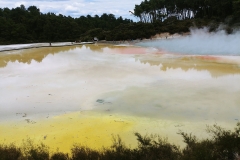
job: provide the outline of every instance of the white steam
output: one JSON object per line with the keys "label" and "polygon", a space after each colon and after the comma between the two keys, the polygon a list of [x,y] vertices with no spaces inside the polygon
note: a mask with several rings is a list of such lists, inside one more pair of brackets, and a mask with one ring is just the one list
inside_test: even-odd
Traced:
{"label": "white steam", "polygon": [[240,32],[238,31],[233,34],[228,35],[225,31],[221,30],[217,32],[215,32],[209,33],[207,28],[203,28],[205,29],[191,29],[191,35],[189,36],[177,38],[171,38],[158,40],[138,43],[137,45],[148,47],[152,47],[167,51],[169,52],[185,54],[198,55],[240,55]]}

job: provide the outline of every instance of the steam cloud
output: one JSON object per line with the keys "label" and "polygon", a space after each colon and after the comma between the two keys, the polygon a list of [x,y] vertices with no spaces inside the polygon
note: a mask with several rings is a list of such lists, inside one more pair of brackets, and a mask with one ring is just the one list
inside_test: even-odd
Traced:
{"label": "steam cloud", "polygon": [[198,55],[240,55],[240,31],[237,31],[233,34],[228,35],[225,31],[221,30],[214,32],[209,33],[207,28],[202,28],[204,29],[191,29],[191,35],[189,36],[177,38],[169,39],[164,39],[148,42],[143,42],[136,44],[138,45],[146,47],[152,47],[160,49],[169,52],[185,54]]}

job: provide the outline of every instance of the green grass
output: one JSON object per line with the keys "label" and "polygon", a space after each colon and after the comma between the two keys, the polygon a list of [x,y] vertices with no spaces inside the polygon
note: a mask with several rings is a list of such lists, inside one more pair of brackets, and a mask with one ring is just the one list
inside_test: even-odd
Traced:
{"label": "green grass", "polygon": [[49,151],[49,147],[44,145],[45,144],[36,145],[29,139],[23,142],[23,144],[20,148],[13,144],[7,145],[0,145],[0,160],[129,160],[197,160],[240,160],[240,123],[237,123],[236,127],[233,131],[227,130],[217,125],[207,126],[206,131],[210,134],[210,138],[206,139],[199,139],[194,135],[179,131],[179,134],[183,137],[183,141],[187,144],[183,149],[178,146],[170,143],[166,140],[157,135],[146,135],[144,136],[139,133],[135,133],[136,138],[138,142],[138,147],[132,148],[127,147],[119,136],[113,136],[112,145],[108,148],[103,148],[100,150],[96,150],[78,145],[73,145],[71,150],[71,154],[67,154],[59,152],[51,153]]}

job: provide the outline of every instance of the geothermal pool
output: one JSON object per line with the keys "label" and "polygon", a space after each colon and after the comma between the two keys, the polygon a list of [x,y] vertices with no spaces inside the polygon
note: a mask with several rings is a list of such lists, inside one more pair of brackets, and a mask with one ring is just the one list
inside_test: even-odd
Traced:
{"label": "geothermal pool", "polygon": [[168,137],[169,141],[179,145],[183,145],[182,138],[176,133],[180,130],[190,133],[191,132],[199,137],[209,136],[205,133],[206,125],[218,124],[228,129],[232,129],[240,119],[240,56],[208,55],[192,55],[160,50],[156,48],[146,48],[134,46],[118,46],[99,44],[92,44],[88,45],[30,49],[4,52],[0,52],[0,144],[15,143],[20,146],[23,139],[31,139],[38,143],[42,142],[48,145],[54,152],[58,147],[60,151],[69,152],[72,145],[76,143],[99,149],[103,146],[110,146],[112,142],[111,136],[119,134],[127,145],[136,146],[137,142],[133,133],[138,132],[142,134],[158,134],[163,137]]}

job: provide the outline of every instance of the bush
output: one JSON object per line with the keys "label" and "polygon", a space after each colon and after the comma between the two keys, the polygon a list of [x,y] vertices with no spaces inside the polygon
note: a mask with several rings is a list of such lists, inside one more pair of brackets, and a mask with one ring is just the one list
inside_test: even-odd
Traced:
{"label": "bush", "polygon": [[60,153],[62,152],[58,152],[56,153],[55,153],[51,156],[50,160],[70,160],[68,154]]}
{"label": "bush", "polygon": [[27,141],[23,141],[23,144],[21,148],[21,151],[23,155],[24,159],[33,160],[45,160],[49,159],[49,148],[45,145],[42,143],[39,145],[34,144],[32,140],[30,139],[25,140]]}
{"label": "bush", "polygon": [[18,148],[14,144],[8,145],[0,145],[0,160],[96,160],[123,160],[127,159],[132,160],[157,160],[155,159],[164,160],[232,160],[240,160],[240,121],[234,131],[226,130],[217,125],[208,126],[206,131],[212,136],[207,139],[198,140],[196,136],[189,134],[179,130],[179,134],[183,137],[183,141],[187,144],[182,150],[177,146],[173,144],[170,144],[167,140],[162,138],[157,135],[147,135],[143,136],[139,133],[135,133],[138,143],[138,147],[133,149],[126,146],[122,140],[119,136],[113,136],[113,142],[111,147],[100,150],[96,150],[81,146],[82,145],[74,145],[71,150],[71,155],[70,157],[66,154],[59,152],[54,153],[50,156],[48,147],[42,144],[38,145],[33,144],[31,140],[28,139],[24,141],[22,147]]}
{"label": "bush", "polygon": [[10,144],[9,146],[5,145],[0,145],[0,160],[17,160],[21,158],[22,156],[21,150],[14,145],[15,144]]}

